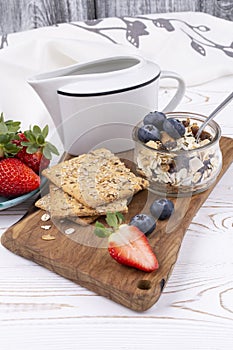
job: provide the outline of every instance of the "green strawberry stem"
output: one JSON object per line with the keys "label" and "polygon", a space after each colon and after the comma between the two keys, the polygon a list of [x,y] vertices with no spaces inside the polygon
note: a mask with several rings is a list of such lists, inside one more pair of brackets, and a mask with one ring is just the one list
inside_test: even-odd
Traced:
{"label": "green strawberry stem", "polygon": [[18,151],[23,147],[21,147],[11,142],[14,140],[18,140],[19,138],[17,134],[21,124],[19,121],[15,121],[9,120],[5,121],[4,118],[3,113],[1,113],[0,118],[0,158],[7,157],[12,157],[18,153]]}
{"label": "green strawberry stem", "polygon": [[125,221],[124,217],[121,212],[116,212],[112,213],[108,212],[106,215],[106,223],[111,227],[107,227],[103,224],[96,220],[94,233],[99,237],[103,238],[105,237],[109,237],[110,235],[118,230],[120,225]]}
{"label": "green strawberry stem", "polygon": [[[43,129],[36,125],[22,133],[26,138],[26,140],[20,140],[20,130],[21,122],[17,121],[9,120],[5,121],[4,117],[2,112],[0,115],[0,158],[14,157],[23,147],[26,147],[26,153],[33,154],[39,151],[43,154],[44,157],[50,160],[52,159],[52,154],[60,155],[57,149],[51,142],[46,141],[49,131],[49,128],[47,124]],[[21,142],[13,142],[18,139]]]}
{"label": "green strawberry stem", "polygon": [[36,125],[31,128],[30,129],[25,131],[24,134],[27,140],[28,141],[22,141],[21,144],[22,146],[26,147],[26,152],[29,154],[33,154],[37,152],[37,151],[41,151],[44,157],[50,160],[52,159],[52,154],[60,155],[56,147],[51,143],[47,141],[46,140],[47,135],[48,137],[49,128],[47,124],[42,130],[39,126]]}

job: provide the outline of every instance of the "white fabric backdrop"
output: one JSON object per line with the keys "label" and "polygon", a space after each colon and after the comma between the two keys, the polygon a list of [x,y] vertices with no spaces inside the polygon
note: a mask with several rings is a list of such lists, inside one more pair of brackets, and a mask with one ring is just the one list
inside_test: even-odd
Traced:
{"label": "white fabric backdrop", "polygon": [[81,22],[70,24],[62,24],[9,35],[7,39],[9,44],[0,51],[0,111],[3,111],[8,118],[17,118],[25,121],[42,122],[52,122],[47,111],[37,95],[27,83],[27,78],[36,73],[48,71],[52,69],[95,58],[132,53],[139,54],[157,62],[163,70],[171,70],[180,74],[186,82],[187,86],[199,85],[208,81],[224,76],[233,74],[233,22],[213,17],[207,14],[190,12],[147,15],[136,18],[129,17],[119,18],[108,18],[85,23]]}

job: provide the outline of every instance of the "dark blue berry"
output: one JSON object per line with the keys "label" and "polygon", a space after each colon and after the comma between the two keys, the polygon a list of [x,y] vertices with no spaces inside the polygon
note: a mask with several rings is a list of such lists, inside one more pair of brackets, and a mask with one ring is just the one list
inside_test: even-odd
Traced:
{"label": "dark blue berry", "polygon": [[139,214],[135,216],[134,216],[129,223],[129,225],[134,226],[135,226],[142,232],[146,235],[148,235],[153,232],[156,227],[156,223],[154,218],[151,216],[144,214]]}
{"label": "dark blue berry", "polygon": [[144,125],[149,125],[147,124],[153,125],[160,130],[162,130],[164,121],[165,121],[166,117],[164,113],[156,111],[152,112],[151,112],[144,117],[143,121]]}
{"label": "dark blue berry", "polygon": [[175,139],[177,139],[183,136],[185,132],[185,128],[183,124],[179,120],[171,118],[169,118],[165,120],[163,124],[163,130],[170,136]]}
{"label": "dark blue berry", "polygon": [[156,200],[151,204],[150,209],[151,214],[155,217],[160,220],[164,220],[170,217],[174,210],[174,206],[173,202],[168,199],[158,199],[160,200]]}
{"label": "dark blue berry", "polygon": [[153,125],[149,124],[143,126],[138,129],[138,136],[139,140],[145,143],[151,140],[154,141],[158,141],[160,138],[160,134],[159,130]]}

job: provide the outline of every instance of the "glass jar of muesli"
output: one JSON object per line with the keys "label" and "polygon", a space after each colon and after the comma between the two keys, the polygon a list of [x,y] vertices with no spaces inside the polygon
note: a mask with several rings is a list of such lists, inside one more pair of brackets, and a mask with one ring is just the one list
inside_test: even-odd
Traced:
{"label": "glass jar of muesli", "polygon": [[210,187],[215,181],[222,167],[222,156],[219,144],[221,133],[220,127],[215,121],[211,121],[202,133],[198,142],[195,137],[198,129],[206,118],[205,116],[193,113],[181,112],[174,112],[165,114],[167,119],[171,118],[180,121],[185,128],[184,136],[174,139],[169,136],[164,130],[160,130],[160,139],[155,141],[150,140],[146,142],[140,141],[138,137],[138,130],[143,124],[143,122],[137,125],[133,131],[133,139],[135,143],[134,158],[138,173],[149,180],[149,190],[160,195],[165,195],[173,197],[181,197],[193,195],[204,191]]}

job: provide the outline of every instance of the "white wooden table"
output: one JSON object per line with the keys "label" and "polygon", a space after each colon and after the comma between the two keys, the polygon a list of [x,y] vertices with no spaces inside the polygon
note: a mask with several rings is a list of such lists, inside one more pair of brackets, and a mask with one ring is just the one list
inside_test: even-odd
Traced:
{"label": "white wooden table", "polygon": [[[93,293],[33,263],[13,254],[0,245],[0,350],[17,349],[131,349],[146,349],[151,348],[174,349],[232,349],[233,343],[233,191],[232,172],[232,165],[192,221],[184,239],[177,263],[160,299],[155,306],[143,313],[137,313]],[[226,77],[198,87],[188,89],[179,110],[209,113],[232,89],[233,77]],[[31,202],[0,212],[0,234],[17,221],[26,211]],[[222,128],[223,135],[233,137],[233,104],[231,104],[216,118]],[[173,91],[160,89],[160,101],[165,101]]]}

